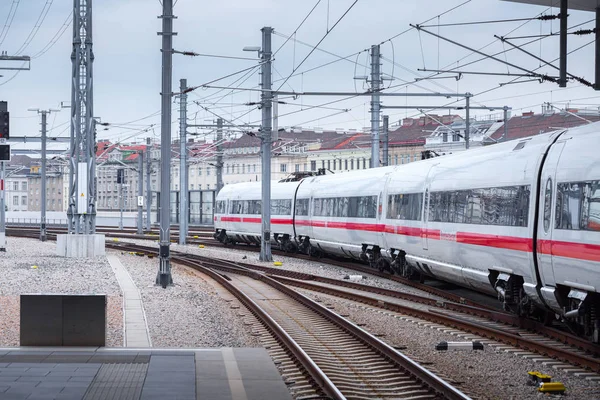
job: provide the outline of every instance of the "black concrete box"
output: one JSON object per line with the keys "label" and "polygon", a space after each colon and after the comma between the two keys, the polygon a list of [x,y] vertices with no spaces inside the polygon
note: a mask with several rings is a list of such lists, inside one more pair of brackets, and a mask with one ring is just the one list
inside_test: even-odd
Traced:
{"label": "black concrete box", "polygon": [[21,307],[20,316],[20,346],[105,346],[106,338],[106,295],[98,295],[26,294],[20,296]]}

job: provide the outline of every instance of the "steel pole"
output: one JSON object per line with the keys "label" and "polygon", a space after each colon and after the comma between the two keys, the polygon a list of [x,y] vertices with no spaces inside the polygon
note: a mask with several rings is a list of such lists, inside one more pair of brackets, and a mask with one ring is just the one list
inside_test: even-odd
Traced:
{"label": "steel pole", "polygon": [[466,103],[465,108],[466,114],[465,125],[466,123],[465,130],[465,148],[468,150],[470,147],[470,99],[471,95],[467,94],[465,98]]}
{"label": "steel pole", "polygon": [[594,90],[600,90],[600,6],[595,11],[595,15],[596,19],[595,20],[595,79]]}
{"label": "steel pole", "polygon": [[389,116],[384,114],[383,119],[383,163],[381,163],[385,166],[389,166]]}
{"label": "steel pole", "polygon": [[567,79],[567,33],[568,28],[567,24],[568,20],[568,0],[560,0],[560,20],[559,43],[559,87],[566,87]]}
{"label": "steel pole", "polygon": [[262,166],[262,180],[261,184],[262,188],[261,214],[262,228],[261,244],[260,261],[272,261],[271,246],[271,233],[270,229],[271,221],[271,211],[270,207],[271,199],[271,147],[272,111],[271,72],[271,35],[274,30],[270,27],[262,27],[262,48],[261,55],[262,89],[265,90],[261,93],[262,111],[261,148]]}
{"label": "steel pole", "polygon": [[[143,156],[143,151],[139,151],[138,154],[138,212],[137,229],[137,233],[142,236],[143,232],[143,177],[144,179],[143,172],[143,167],[144,163]],[[140,198],[142,200],[140,203]]]}
{"label": "steel pole", "polygon": [[41,215],[40,236],[40,240],[44,242],[47,238],[46,223],[46,214],[47,196],[46,192],[47,182],[47,165],[46,155],[47,115],[47,111],[40,111],[41,115],[41,134],[42,138],[41,145],[41,189],[42,193],[41,204]]}
{"label": "steel pole", "polygon": [[146,223],[146,227],[147,231],[151,231],[151,207],[152,203],[151,180],[151,146],[150,148],[151,143],[151,139],[147,137],[146,142],[146,219],[147,219]]}
{"label": "steel pole", "polygon": [[503,115],[503,128],[504,128],[502,137],[501,137],[500,141],[509,139],[508,138],[508,107],[506,106],[504,106]]}
{"label": "steel pole", "polygon": [[161,184],[160,219],[159,268],[157,279],[157,283],[166,288],[172,281],[170,259],[170,172],[171,150],[171,108],[172,86],[172,54],[173,50],[172,46],[173,30],[173,0],[163,0],[162,31],[162,68],[161,117],[161,173],[160,186]]}
{"label": "steel pole", "polygon": [[371,134],[372,138],[371,155],[371,167],[376,168],[380,166],[379,146],[380,116],[380,108],[381,104],[380,100],[381,78],[380,65],[381,67],[380,54],[380,45],[375,45],[371,47],[371,103]]}
{"label": "steel pole", "polygon": [[123,224],[123,212],[124,204],[123,196],[123,185],[122,182],[119,186],[120,190],[120,216],[119,229],[122,230],[123,230],[124,225]]}
{"label": "steel pole", "polygon": [[5,197],[5,184],[6,186],[5,177],[5,162],[1,160],[0,165],[0,252],[6,252],[6,233],[5,210],[6,206]]}
{"label": "steel pole", "polygon": [[188,202],[187,201],[187,190],[188,186],[187,177],[187,154],[186,143],[187,137],[186,133],[187,127],[187,95],[184,93],[187,88],[187,79],[181,79],[180,82],[180,162],[180,179],[179,202],[179,245],[186,245],[187,229],[187,215],[186,210]]}
{"label": "steel pole", "polygon": [[216,149],[217,153],[216,158],[216,165],[217,181],[216,194],[218,194],[223,187],[223,152],[222,148],[223,134],[223,119],[218,117],[217,122],[217,133],[216,138],[217,142]]}

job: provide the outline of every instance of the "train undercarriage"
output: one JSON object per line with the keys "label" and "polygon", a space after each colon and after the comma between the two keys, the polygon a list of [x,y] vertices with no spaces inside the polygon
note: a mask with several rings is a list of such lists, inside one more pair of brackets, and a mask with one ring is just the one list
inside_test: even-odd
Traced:
{"label": "train undercarriage", "polygon": [[[548,323],[555,319],[559,320],[575,334],[595,343],[600,343],[600,295],[561,287],[556,290],[557,303],[564,304],[560,310],[556,309],[550,311],[547,307],[532,300],[525,292],[522,277],[492,270],[489,277],[490,283],[497,293],[498,298],[502,303],[504,310],[523,317],[528,317]],[[406,259],[406,254],[403,250],[391,249],[386,253],[378,246],[363,244],[357,258],[350,253],[349,257],[360,260],[381,272],[387,272],[414,280],[423,281],[425,276],[418,270],[409,264]],[[290,253],[302,253],[318,259],[326,254],[321,247],[313,244],[308,236],[299,237],[294,240],[287,234],[279,235],[274,233],[274,242],[280,250]],[[250,244],[260,245],[260,238],[256,236],[244,235],[228,235],[225,230],[218,230],[213,234],[214,238],[226,245],[240,242]]]}

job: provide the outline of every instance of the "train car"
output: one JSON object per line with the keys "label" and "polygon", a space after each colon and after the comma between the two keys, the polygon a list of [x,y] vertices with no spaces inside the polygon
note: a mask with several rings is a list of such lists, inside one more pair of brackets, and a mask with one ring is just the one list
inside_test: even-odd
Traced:
{"label": "train car", "polygon": [[600,157],[597,152],[600,147],[600,124],[596,123],[569,130],[559,137],[549,151],[540,174],[541,188],[538,199],[539,204],[536,249],[540,278],[544,284],[541,290],[542,298],[546,305],[559,315],[564,315],[571,324],[581,327],[583,335],[598,342],[600,329],[600,166]]}
{"label": "train car", "polygon": [[[224,243],[237,243],[260,244],[261,220],[261,182],[249,182],[232,185],[226,185],[219,193],[216,200],[215,215],[214,221],[215,225],[215,238]],[[293,201],[298,182],[279,183],[274,180],[271,185],[271,226],[273,242],[278,244],[288,251],[295,250],[292,221]]]}
{"label": "train car", "polygon": [[[490,294],[498,294],[507,307],[521,314],[531,313],[535,303],[541,306],[533,249],[533,238],[535,230],[535,210],[539,171],[547,151],[560,133],[552,133],[513,142],[509,142],[437,159],[420,167],[419,163],[407,166],[391,178],[388,187],[390,195],[402,194],[401,199],[409,207],[421,200],[421,210],[410,209],[396,221],[396,234],[386,235],[388,248],[406,251],[406,263],[425,274]],[[408,192],[404,176],[411,176],[418,181],[412,192]],[[419,231],[414,229],[418,224],[414,220],[416,211],[421,211]],[[420,233],[420,240],[406,238]],[[420,185],[422,192],[417,192]]]}
{"label": "train car", "polygon": [[297,208],[294,221],[295,235],[301,249],[313,255],[328,253],[364,260],[371,260],[374,248],[378,252],[378,246],[382,242],[383,226],[380,222],[381,218],[383,193],[387,176],[394,171],[397,167],[385,167],[375,169],[306,178],[300,183],[296,196]]}

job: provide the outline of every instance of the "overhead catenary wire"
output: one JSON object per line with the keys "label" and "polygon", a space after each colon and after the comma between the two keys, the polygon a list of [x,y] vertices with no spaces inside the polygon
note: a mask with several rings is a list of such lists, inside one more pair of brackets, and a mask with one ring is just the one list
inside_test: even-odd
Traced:
{"label": "overhead catenary wire", "polygon": [[344,18],[352,9],[358,2],[360,0],[355,0],[347,9],[337,20],[332,26],[331,28],[326,31],[326,32],[319,41],[302,60],[292,71],[290,75],[280,84],[277,90],[278,92],[285,83],[286,83],[302,64],[306,61],[325,39],[329,34]]}
{"label": "overhead catenary wire", "polygon": [[72,11],[67,17],[64,22],[55,34],[45,46],[41,48],[38,52],[31,56],[32,60],[40,57],[50,50],[56,44],[71,25],[73,20]]}
{"label": "overhead catenary wire", "polygon": [[3,44],[9,32],[11,27],[18,8],[20,4],[20,0],[13,0],[6,19],[5,23],[1,32],[0,33],[0,49]]}
{"label": "overhead catenary wire", "polygon": [[41,12],[34,26],[27,37],[24,42],[14,54],[19,55],[25,51],[29,46],[38,33],[40,28],[44,22],[52,5],[54,0],[47,0],[43,7]]}

